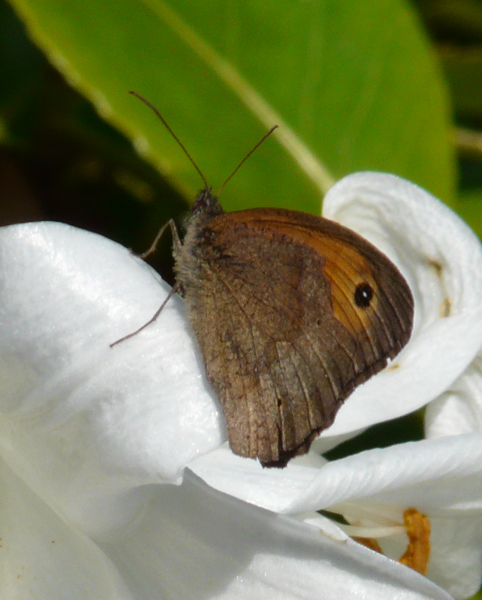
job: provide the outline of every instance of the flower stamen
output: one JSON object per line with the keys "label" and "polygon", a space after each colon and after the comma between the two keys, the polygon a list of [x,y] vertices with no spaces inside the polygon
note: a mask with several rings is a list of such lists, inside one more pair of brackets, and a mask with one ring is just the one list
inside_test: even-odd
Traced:
{"label": "flower stamen", "polygon": [[[408,538],[408,545],[406,551],[397,561],[424,575],[427,574],[431,548],[430,541],[430,535],[431,529],[430,522],[427,516],[420,513],[417,509],[409,508],[403,514],[405,528]],[[372,538],[357,536],[352,538],[359,543],[379,553],[383,552],[378,542]]]}
{"label": "flower stamen", "polygon": [[407,566],[424,575],[427,574],[431,548],[430,541],[430,535],[431,529],[430,522],[427,516],[422,514],[413,507],[404,511],[404,522],[409,540],[408,546],[404,554],[400,557],[399,562]]}

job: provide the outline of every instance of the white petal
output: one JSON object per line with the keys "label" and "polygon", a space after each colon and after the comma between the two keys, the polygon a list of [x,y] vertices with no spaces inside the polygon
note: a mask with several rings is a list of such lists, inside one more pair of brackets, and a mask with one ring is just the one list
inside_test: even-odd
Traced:
{"label": "white petal", "polygon": [[414,506],[422,512],[449,510],[467,510],[482,511],[482,432],[432,440],[427,440],[402,444],[383,449],[370,450],[326,464],[302,495],[285,508],[285,513],[303,513],[334,506],[341,502],[362,498],[402,507]]}
{"label": "white petal", "polygon": [[459,379],[450,386],[449,390],[428,405],[425,414],[425,430],[427,439],[472,432],[482,431],[482,356],[480,353]]}
{"label": "white petal", "polygon": [[[152,598],[154,594],[167,600],[210,598],[221,600],[310,600],[321,596],[326,600],[341,600],[345,598],[396,599],[449,598],[442,590],[414,572],[366,549],[350,540],[336,541],[299,522],[255,508],[218,493],[205,485],[187,471],[180,489],[170,486],[157,487],[155,500],[147,509],[143,520],[125,535],[102,546],[121,572],[129,573],[129,585],[140,598]],[[145,594],[145,590],[151,590],[151,595]]]}
{"label": "white petal", "polygon": [[267,469],[262,467],[259,462],[237,456],[227,447],[223,447],[207,455],[196,459],[190,463],[189,468],[212,487],[234,497],[239,498],[256,506],[279,512],[285,510],[288,505],[303,494],[310,484],[316,477],[320,469],[327,461],[317,454],[313,453],[292,460],[286,468],[280,469],[271,468]]}
{"label": "white petal", "polygon": [[[193,342],[180,301],[174,297],[156,322],[138,335],[112,348],[110,344],[145,323],[154,313],[168,292],[152,270],[122,247],[102,237],[58,223],[38,223],[1,228],[0,234],[0,408],[6,418],[0,422],[1,453],[14,470],[30,484],[47,502],[69,513],[69,518],[94,528],[109,526],[109,517],[118,518],[109,508],[110,498],[138,484],[162,481],[178,481],[184,467],[192,458],[210,451],[224,441],[224,432],[218,406],[206,381],[199,354]],[[98,515],[92,507],[103,497],[107,506]]]}
{"label": "white petal", "polygon": [[324,216],[337,221],[355,230],[372,242],[392,259],[407,279],[415,298],[415,326],[410,343],[388,368],[355,390],[339,412],[334,424],[324,435],[337,435],[363,428],[375,423],[405,414],[422,406],[442,393],[468,366],[482,345],[482,248],[476,236],[457,215],[430,194],[411,183],[392,175],[377,173],[358,173],[341,179],[328,193],[323,206]]}
{"label": "white petal", "polygon": [[445,589],[456,598],[467,598],[472,596],[480,589],[482,581],[482,519],[481,514],[475,515],[470,513],[464,518],[463,513],[448,518],[431,517],[431,556],[427,576],[433,581]]}
{"label": "white petal", "polygon": [[[193,461],[190,466],[213,486],[257,505],[303,517],[323,508],[366,522],[373,521],[372,527],[401,524],[403,511],[412,506],[429,516],[432,528],[429,578],[458,598],[465,598],[474,594],[480,588],[482,567],[482,432],[477,434],[404,444],[381,450],[373,450],[330,463],[298,464],[297,458],[282,470],[264,470],[255,463],[232,456],[228,450],[218,450],[210,455]],[[380,540],[387,555],[396,559],[404,552],[407,542],[406,535],[399,535],[392,541]],[[323,523],[319,527],[324,531],[328,531]]]}
{"label": "white petal", "polygon": [[0,549],[2,560],[2,575],[0,579],[0,598],[34,598],[54,600],[82,600],[89,598],[100,600],[130,600],[135,598],[129,591],[114,565],[95,543],[67,524],[47,506],[0,461],[0,479],[2,491],[0,505],[1,534]]}
{"label": "white petal", "polygon": [[252,461],[236,458],[236,464],[226,451],[223,455],[221,450],[192,462],[190,467],[211,486],[268,509],[295,515],[331,508],[343,502],[364,499],[406,508],[414,506],[423,512],[436,510],[482,511],[482,432],[434,440],[425,440],[397,445],[387,448],[370,450],[322,465],[297,464],[297,458],[282,470],[262,470]]}

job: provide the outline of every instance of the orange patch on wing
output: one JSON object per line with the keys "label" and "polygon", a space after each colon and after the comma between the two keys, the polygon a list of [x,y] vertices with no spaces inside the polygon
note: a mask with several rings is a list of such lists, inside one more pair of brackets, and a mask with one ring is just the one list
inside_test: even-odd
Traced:
{"label": "orange patch on wing", "polygon": [[[342,241],[335,238],[326,239],[321,237],[316,240],[315,245],[320,249],[326,261],[324,272],[331,284],[332,299],[334,316],[343,326],[354,334],[358,334],[371,328],[370,315],[377,310],[378,303],[377,286],[368,263],[364,257],[355,247],[351,247]],[[373,291],[373,296],[369,308],[357,306],[355,299],[357,287],[362,284],[368,284]]]}

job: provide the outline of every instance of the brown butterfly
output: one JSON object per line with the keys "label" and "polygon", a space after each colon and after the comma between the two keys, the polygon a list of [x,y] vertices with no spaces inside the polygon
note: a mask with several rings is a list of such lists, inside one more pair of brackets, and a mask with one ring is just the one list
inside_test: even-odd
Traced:
{"label": "brown butterfly", "polygon": [[[339,408],[356,387],[384,368],[389,360],[396,356],[409,340],[413,318],[413,296],[403,276],[387,257],[356,233],[330,220],[295,211],[266,208],[245,210],[226,214],[206,183],[195,202],[182,244],[172,221],[176,282],[174,289],[185,299],[191,325],[200,346],[209,380],[217,394],[226,418],[230,448],[240,456],[256,458],[266,467],[284,467],[292,457],[306,453],[315,437],[332,424]],[[142,98],[162,118],[153,106]]]}

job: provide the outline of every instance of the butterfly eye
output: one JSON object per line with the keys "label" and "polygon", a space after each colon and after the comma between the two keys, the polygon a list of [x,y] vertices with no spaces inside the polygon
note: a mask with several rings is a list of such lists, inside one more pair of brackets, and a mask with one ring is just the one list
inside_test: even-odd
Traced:
{"label": "butterfly eye", "polygon": [[357,306],[363,308],[367,308],[370,304],[374,294],[373,289],[368,283],[364,282],[356,286],[354,295],[354,299]]}

